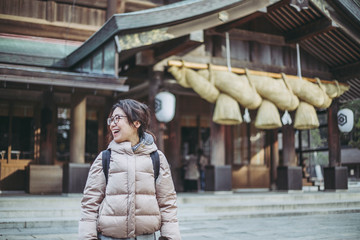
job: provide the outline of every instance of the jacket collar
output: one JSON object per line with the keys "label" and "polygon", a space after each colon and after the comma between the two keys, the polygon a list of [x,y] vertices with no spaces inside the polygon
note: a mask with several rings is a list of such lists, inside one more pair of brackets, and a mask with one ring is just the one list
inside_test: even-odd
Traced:
{"label": "jacket collar", "polygon": [[114,140],[109,143],[108,149],[121,153],[131,154],[131,155],[135,153],[138,154],[149,154],[154,151],[157,150],[157,147],[152,136],[150,134],[146,133],[145,133],[143,137],[141,138],[139,143],[132,147],[131,148],[131,143],[129,142],[116,143]]}

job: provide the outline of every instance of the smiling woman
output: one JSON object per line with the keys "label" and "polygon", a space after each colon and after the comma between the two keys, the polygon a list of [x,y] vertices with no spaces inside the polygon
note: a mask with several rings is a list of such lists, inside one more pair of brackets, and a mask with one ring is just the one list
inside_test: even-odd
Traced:
{"label": "smiling woman", "polygon": [[[82,214],[79,226],[79,239],[142,239],[146,240],[155,239],[155,232],[159,230],[163,239],[181,240],[177,218],[176,195],[168,162],[163,153],[157,149],[153,135],[148,130],[150,122],[150,112],[147,105],[131,99],[119,100],[113,107],[107,120],[108,128],[108,145],[107,150],[111,151],[107,182],[103,170],[101,154],[96,158],[90,170],[84,192],[81,209]],[[160,163],[159,177],[154,178],[154,170],[150,154],[158,152]]]}

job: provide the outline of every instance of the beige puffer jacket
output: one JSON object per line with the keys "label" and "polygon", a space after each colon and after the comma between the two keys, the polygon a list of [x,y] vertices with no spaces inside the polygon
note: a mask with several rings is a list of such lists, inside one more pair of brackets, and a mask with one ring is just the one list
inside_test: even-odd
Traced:
{"label": "beige puffer jacket", "polygon": [[116,238],[131,238],[139,235],[150,234],[160,230],[162,236],[172,240],[181,240],[177,218],[176,193],[174,187],[168,163],[163,153],[158,151],[160,159],[160,171],[155,190],[152,159],[151,161],[150,153],[158,149],[153,142],[142,144],[133,152],[130,142],[117,143],[113,141],[108,146],[111,151],[110,164],[107,187],[106,185],[105,178],[102,167],[102,153],[97,157],[90,169],[81,204],[81,219],[79,223],[79,239],[97,239],[97,232],[101,232],[103,235]]}

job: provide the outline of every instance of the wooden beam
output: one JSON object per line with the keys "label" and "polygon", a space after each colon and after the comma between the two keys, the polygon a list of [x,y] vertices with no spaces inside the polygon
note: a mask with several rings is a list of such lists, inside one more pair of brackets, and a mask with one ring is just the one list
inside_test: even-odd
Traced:
{"label": "wooden beam", "polygon": [[162,83],[162,87],[169,90],[172,94],[173,93],[177,95],[194,97],[198,97],[199,95],[191,88],[185,88],[179,85],[176,80],[172,79],[167,79]]}
{"label": "wooden beam", "polygon": [[[88,7],[93,8],[106,9],[107,7],[107,0],[76,0],[75,3],[76,5]],[[55,0],[56,2],[61,3],[73,4],[74,2],[74,0]]]}
{"label": "wooden beam", "polygon": [[[150,8],[158,7],[159,5],[153,3],[149,1],[133,0],[110,0],[111,1],[117,6],[122,6],[124,11],[118,11],[118,7],[116,12],[114,13],[130,12],[142,10]],[[109,0],[80,0],[76,0],[75,5],[81,6],[106,10],[108,8],[109,4]],[[54,0],[59,3],[73,4],[74,0]]]}
{"label": "wooden beam", "polygon": [[360,78],[354,78],[349,80],[346,82],[350,85],[350,89],[344,93],[344,94],[340,96],[340,100],[339,100],[342,104],[342,102],[346,102],[351,101],[356,99],[360,99]]}
{"label": "wooden beam", "polygon": [[308,38],[310,38],[321,33],[329,31],[335,28],[335,27],[334,23],[330,20],[326,18],[323,18],[305,25],[304,25],[289,32],[287,32],[285,38],[287,43],[296,43]]}
{"label": "wooden beam", "polygon": [[155,59],[158,61],[177,54],[180,53],[184,54],[184,53],[189,51],[199,46],[204,43],[203,35],[203,31],[198,31],[182,37],[173,40],[167,41],[160,47],[155,48]]}
{"label": "wooden beam", "polygon": [[79,41],[86,41],[92,34],[96,32],[99,28],[98,26],[92,26],[86,25],[61,22],[52,22],[42,19],[24,17],[8,15],[0,14],[0,32],[5,33],[27,35],[41,37],[47,37],[52,38],[72,40]]}
{"label": "wooden beam", "polygon": [[38,90],[32,90],[34,89],[28,90],[21,90],[17,88],[15,89],[5,88],[3,84],[2,82],[0,90],[0,95],[2,100],[8,100],[17,101],[20,99],[24,101],[30,101],[28,102],[34,101],[41,102],[42,100],[42,91]]}
{"label": "wooden beam", "polygon": [[352,78],[358,78],[360,75],[360,61],[353,63],[335,68],[330,71],[333,73],[334,77],[340,81],[345,81]]}
{"label": "wooden beam", "polygon": [[133,12],[142,10],[152,8],[158,7],[159,5],[151,2],[138,0],[126,0],[125,9],[126,12]]}
{"label": "wooden beam", "polygon": [[121,93],[118,96],[122,98],[128,98],[141,99],[147,96],[148,96],[148,90],[150,85],[148,80],[134,87],[129,89],[129,91]]}
{"label": "wooden beam", "polygon": [[[244,41],[252,41],[260,43],[265,44],[276,46],[286,46],[290,45],[286,42],[284,37],[282,36],[271,34],[256,32],[247,30],[237,29],[233,29],[229,30],[229,35],[231,39],[239,40]],[[225,34],[213,30],[209,30],[205,32],[206,35],[215,36],[220,36],[224,38],[225,38]]]}
{"label": "wooden beam", "polygon": [[266,14],[266,8],[262,9],[244,17],[233,21],[219,26],[215,28],[215,31],[218,32],[222,33],[238,27],[245,23],[246,23],[257,18]]}

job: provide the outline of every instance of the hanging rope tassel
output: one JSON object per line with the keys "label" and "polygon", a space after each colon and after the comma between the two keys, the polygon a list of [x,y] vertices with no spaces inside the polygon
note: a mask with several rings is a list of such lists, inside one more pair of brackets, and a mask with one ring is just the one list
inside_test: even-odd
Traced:
{"label": "hanging rope tassel", "polygon": [[285,112],[282,117],[281,120],[284,126],[285,125],[290,125],[292,124],[292,120],[290,115],[286,109]]}
{"label": "hanging rope tassel", "polygon": [[249,113],[248,108],[245,108],[245,112],[243,116],[243,118],[246,123],[250,123],[251,122],[251,118]]}

